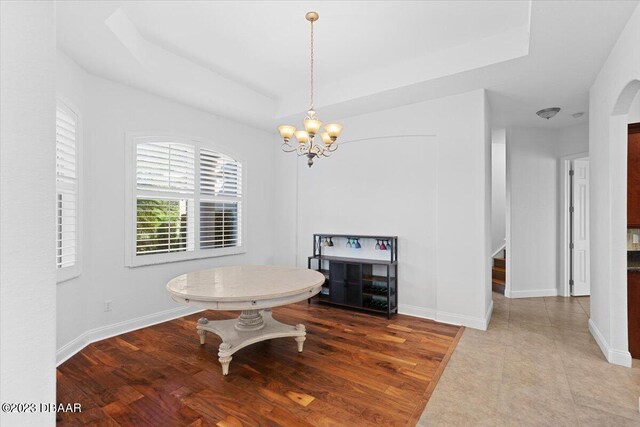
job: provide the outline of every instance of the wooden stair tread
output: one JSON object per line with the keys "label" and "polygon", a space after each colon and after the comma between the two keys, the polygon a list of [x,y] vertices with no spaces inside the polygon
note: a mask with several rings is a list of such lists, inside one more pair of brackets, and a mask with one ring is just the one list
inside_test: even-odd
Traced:
{"label": "wooden stair tread", "polygon": [[493,284],[504,285],[505,285],[505,280],[501,279],[493,278],[492,281]]}
{"label": "wooden stair tread", "polygon": [[493,266],[492,269],[495,270],[502,272],[506,272],[506,267],[497,266]]}
{"label": "wooden stair tread", "polygon": [[493,258],[493,267],[496,268],[502,269],[506,269],[506,262],[505,258]]}

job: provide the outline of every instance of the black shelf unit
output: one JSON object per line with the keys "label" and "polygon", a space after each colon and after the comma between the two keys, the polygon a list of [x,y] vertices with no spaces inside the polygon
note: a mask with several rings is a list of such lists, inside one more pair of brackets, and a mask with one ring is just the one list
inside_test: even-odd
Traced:
{"label": "black shelf unit", "polygon": [[[389,320],[391,315],[398,313],[398,264],[397,260],[398,248],[398,236],[328,234],[313,234],[313,255],[308,257],[308,268],[317,270],[325,275],[326,279],[321,291],[314,299],[322,303],[341,307],[350,308],[372,313],[385,314]],[[388,249],[382,251],[388,255],[388,259],[361,258],[348,256],[333,256],[323,254],[324,244],[328,239],[347,239],[360,241],[373,240],[384,243]],[[353,248],[353,252],[361,250]]]}

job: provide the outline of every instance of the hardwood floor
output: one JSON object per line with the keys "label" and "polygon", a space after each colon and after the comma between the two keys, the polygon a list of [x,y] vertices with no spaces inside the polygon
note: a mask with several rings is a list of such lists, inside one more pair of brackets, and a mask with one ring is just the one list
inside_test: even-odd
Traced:
{"label": "hardwood floor", "polygon": [[[184,426],[245,426],[262,425],[305,426],[347,425],[354,426],[415,426],[445,365],[462,333],[462,328],[401,315],[396,316],[389,321],[384,318],[305,302],[274,309],[274,317],[289,324],[304,323],[308,333],[303,353],[298,353],[294,339],[279,339],[258,343],[233,355],[229,376],[223,377],[217,358],[218,338],[208,334],[205,346],[199,345],[195,324],[201,313],[128,333],[92,344],[59,366],[57,374],[57,399],[59,403],[82,403],[82,413],[59,414],[58,425]],[[234,318],[238,313],[207,311],[204,315],[210,319]]]}

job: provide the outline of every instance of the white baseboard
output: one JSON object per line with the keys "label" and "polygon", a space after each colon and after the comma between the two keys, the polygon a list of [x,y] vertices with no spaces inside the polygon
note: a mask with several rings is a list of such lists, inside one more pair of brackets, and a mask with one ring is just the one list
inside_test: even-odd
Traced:
{"label": "white baseboard", "polygon": [[190,307],[178,307],[175,308],[108,325],[87,331],[61,347],[56,353],[57,367],[88,345],[94,342],[132,331],[192,314],[203,311],[203,309]]}
{"label": "white baseboard", "polygon": [[436,320],[440,322],[456,325],[461,325],[463,326],[481,330],[487,330],[493,310],[493,301],[491,301],[487,311],[483,318],[464,315],[439,311],[437,313]]}
{"label": "white baseboard", "polygon": [[398,312],[401,314],[407,315],[415,317],[424,318],[434,320],[436,319],[436,311],[432,309],[423,307],[410,305],[406,304],[398,304]]}
{"label": "white baseboard", "polygon": [[484,328],[481,330],[487,330],[490,323],[494,307],[493,299],[492,301],[491,299],[489,306],[485,315],[484,324]]}
{"label": "white baseboard", "polygon": [[589,330],[609,363],[628,367],[632,367],[632,358],[629,351],[619,350],[610,348],[604,337],[595,324],[592,319],[589,319],[588,326],[589,324]]}
{"label": "white baseboard", "polygon": [[505,297],[512,298],[525,298],[540,297],[544,297],[557,296],[558,292],[556,288],[550,288],[548,289],[526,290],[518,291],[510,290],[507,296],[507,292],[505,292]]}
{"label": "white baseboard", "polygon": [[489,324],[493,309],[493,301],[491,301],[484,318],[468,316],[455,313],[449,313],[435,310],[423,307],[404,304],[399,304],[399,313],[406,315],[433,320],[444,323],[460,326],[460,325],[473,328],[475,329],[486,330]]}

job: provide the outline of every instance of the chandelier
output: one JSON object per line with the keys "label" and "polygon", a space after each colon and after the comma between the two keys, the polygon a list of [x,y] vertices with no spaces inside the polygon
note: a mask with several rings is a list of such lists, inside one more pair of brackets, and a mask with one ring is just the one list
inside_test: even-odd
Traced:
{"label": "chandelier", "polygon": [[[313,25],[319,18],[319,13],[311,11],[304,16],[310,23],[310,107],[303,122],[304,130],[297,130],[293,125],[282,125],[278,127],[280,135],[284,141],[282,145],[282,150],[286,152],[296,152],[298,156],[306,156],[308,159],[307,163],[310,168],[313,164],[314,157],[329,157],[338,147],[336,141],[342,130],[343,126],[336,123],[332,123],[324,125],[324,132],[320,132],[323,123],[318,119],[314,110],[314,40]],[[323,143],[316,143],[315,138],[319,133]],[[297,142],[289,143],[294,135]]]}

